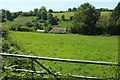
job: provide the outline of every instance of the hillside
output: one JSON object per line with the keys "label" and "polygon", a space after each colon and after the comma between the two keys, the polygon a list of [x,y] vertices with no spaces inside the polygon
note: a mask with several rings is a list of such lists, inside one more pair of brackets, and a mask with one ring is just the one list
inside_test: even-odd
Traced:
{"label": "hillside", "polygon": [[[3,26],[5,26],[9,28],[10,27],[15,24],[22,24],[22,25],[28,22],[30,22],[37,17],[32,17],[34,16],[30,17],[19,17],[17,18],[13,21],[9,21],[5,22]],[[63,14],[67,20],[68,18],[69,20],[70,16],[73,16],[74,14],[74,12],[67,12],[65,13],[52,13],[54,17],[55,16],[56,16],[60,19]],[[67,22],[65,21],[61,22],[63,21],[59,22],[59,27],[67,27],[65,26],[71,27],[72,26],[72,22]],[[105,19],[110,17],[111,13],[112,12],[101,12],[101,18]]]}
{"label": "hillside", "polygon": [[69,19],[71,15],[72,17],[74,14],[74,12],[66,12],[64,13],[53,13],[52,12],[53,16],[57,16],[60,20],[61,18],[61,16],[64,15],[66,19]]}

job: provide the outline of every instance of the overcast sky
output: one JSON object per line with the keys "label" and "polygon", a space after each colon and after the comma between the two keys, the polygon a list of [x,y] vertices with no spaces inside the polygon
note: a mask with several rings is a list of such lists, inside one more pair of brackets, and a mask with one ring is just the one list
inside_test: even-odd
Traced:
{"label": "overcast sky", "polygon": [[69,9],[67,8],[70,8],[77,7],[86,2],[89,2],[90,3],[97,8],[105,8],[114,9],[117,4],[119,1],[120,0],[83,0],[85,1],[81,0],[0,0],[0,8],[3,9],[10,10],[11,12],[22,11],[24,12],[27,11],[33,10],[35,8],[41,8],[39,7],[44,6],[48,9],[46,10],[51,9],[53,9],[55,11],[65,11]]}

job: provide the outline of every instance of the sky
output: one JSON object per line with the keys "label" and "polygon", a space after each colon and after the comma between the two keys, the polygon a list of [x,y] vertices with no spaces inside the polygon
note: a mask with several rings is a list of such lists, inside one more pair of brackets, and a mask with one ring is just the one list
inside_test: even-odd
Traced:
{"label": "sky", "polygon": [[114,9],[117,5],[119,1],[120,0],[0,0],[0,9],[4,9],[9,10],[12,12],[23,11],[23,12],[27,12],[31,10],[35,10],[33,9],[36,8],[40,9],[41,6],[45,6],[47,10],[51,9],[55,11],[65,11],[69,9],[67,8],[70,8],[77,7],[86,2],[88,2],[97,8],[103,8]]}

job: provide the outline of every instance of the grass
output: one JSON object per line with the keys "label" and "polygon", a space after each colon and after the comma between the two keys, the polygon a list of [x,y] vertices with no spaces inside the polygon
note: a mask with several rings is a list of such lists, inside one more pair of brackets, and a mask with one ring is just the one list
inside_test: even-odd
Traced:
{"label": "grass", "polygon": [[104,19],[109,20],[110,16],[111,16],[112,12],[104,11],[105,12],[101,12],[101,18]]}
{"label": "grass", "polygon": [[[30,56],[31,55],[41,56],[48,57],[52,57],[65,58],[83,60],[102,61],[114,62],[117,61],[118,46],[118,37],[114,36],[107,37],[105,36],[84,36],[76,34],[54,34],[44,33],[26,32],[13,32],[11,35],[11,36],[15,41],[19,42],[20,47],[24,48],[26,51],[27,52],[31,52]],[[57,71],[63,73],[67,73],[81,75],[86,76],[105,77],[115,77],[116,73],[115,72],[115,68],[114,66],[110,67],[110,66],[90,65],[84,64],[80,64],[64,63],[58,62],[40,61],[46,66],[53,71]],[[41,71],[41,68],[40,69]]]}
{"label": "grass", "polygon": [[57,16],[60,20],[61,18],[61,16],[64,15],[65,17],[65,19],[69,19],[71,15],[72,17],[74,14],[74,12],[66,12],[64,13],[53,13],[52,12],[53,16]]}
{"label": "grass", "polygon": [[64,28],[69,27],[67,28],[71,28],[73,26],[73,22],[71,21],[59,21],[59,25],[57,26]]}
{"label": "grass", "polygon": [[[64,13],[53,13],[52,12],[53,16],[57,16],[60,20],[61,18],[61,16],[64,15],[67,20],[68,18],[69,20],[70,16],[74,16],[74,12],[66,12]],[[109,17],[112,13],[113,12],[104,11],[102,13],[101,11],[101,16],[104,16]]]}
{"label": "grass", "polygon": [[3,26],[10,28],[11,26],[15,24],[19,24],[23,25],[28,22],[30,22],[37,17],[20,17],[18,18],[17,18],[13,21],[9,21],[5,22]]}
{"label": "grass", "polygon": [[104,11],[102,13],[101,11],[101,16],[109,16],[113,13],[112,12]]}

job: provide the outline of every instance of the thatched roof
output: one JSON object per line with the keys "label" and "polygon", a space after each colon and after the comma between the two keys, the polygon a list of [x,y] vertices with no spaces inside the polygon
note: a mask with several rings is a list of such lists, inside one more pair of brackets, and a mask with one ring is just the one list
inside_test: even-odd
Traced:
{"label": "thatched roof", "polygon": [[54,33],[66,33],[66,28],[54,28],[49,32]]}

